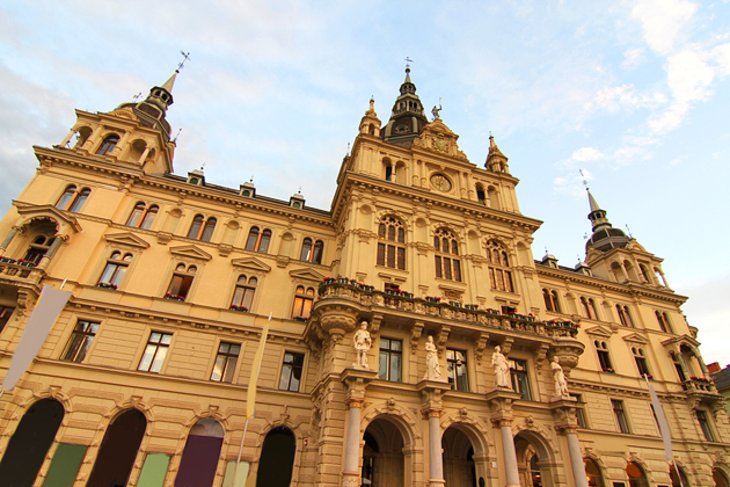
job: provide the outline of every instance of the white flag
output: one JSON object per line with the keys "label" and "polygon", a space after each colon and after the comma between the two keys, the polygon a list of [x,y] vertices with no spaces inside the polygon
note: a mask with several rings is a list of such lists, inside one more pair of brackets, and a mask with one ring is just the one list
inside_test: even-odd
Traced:
{"label": "white flag", "polygon": [[645,374],[644,377],[647,383],[653,408],[657,421],[660,433],[663,441],[666,461],[671,462],[673,457],[671,434],[663,409],[652,383],[648,379]]}

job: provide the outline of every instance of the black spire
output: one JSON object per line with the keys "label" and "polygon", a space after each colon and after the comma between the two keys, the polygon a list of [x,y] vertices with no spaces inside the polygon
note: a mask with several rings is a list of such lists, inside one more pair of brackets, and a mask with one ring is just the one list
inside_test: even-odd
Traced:
{"label": "black spire", "polygon": [[416,85],[411,81],[410,74],[410,67],[407,63],[405,71],[405,79],[400,88],[400,94],[397,98],[393,106],[391,117],[385,127],[381,132],[384,141],[400,145],[410,146],[413,140],[417,138],[428,121],[424,113],[423,106],[419,98],[416,94]]}

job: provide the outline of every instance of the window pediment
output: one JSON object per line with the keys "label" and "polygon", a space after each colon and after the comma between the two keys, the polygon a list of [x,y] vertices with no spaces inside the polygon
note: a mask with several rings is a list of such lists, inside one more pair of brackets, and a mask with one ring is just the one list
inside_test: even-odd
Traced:
{"label": "window pediment", "polygon": [[211,260],[212,256],[206,252],[197,247],[193,245],[187,245],[178,247],[170,248],[170,253],[180,257],[207,261]]}
{"label": "window pediment", "polygon": [[643,344],[647,344],[649,342],[645,338],[638,334],[634,333],[632,333],[621,338],[625,341],[635,343]]}
{"label": "window pediment", "polygon": [[289,272],[290,275],[293,279],[298,280],[310,281],[319,282],[323,280],[325,276],[317,271],[307,268],[302,268],[298,269],[295,269]]}
{"label": "window pediment", "polygon": [[245,257],[243,258],[234,259],[230,262],[234,267],[242,269],[246,269],[261,272],[269,272],[272,268],[260,260],[252,257]]}
{"label": "window pediment", "polygon": [[123,246],[136,248],[143,249],[149,248],[150,244],[144,240],[130,232],[122,232],[124,233],[109,234],[104,236],[105,240],[109,243]]}
{"label": "window pediment", "polygon": [[585,330],[586,333],[590,335],[606,337],[607,338],[611,336],[612,334],[611,330],[605,327],[601,326],[594,326],[596,327],[589,328]]}

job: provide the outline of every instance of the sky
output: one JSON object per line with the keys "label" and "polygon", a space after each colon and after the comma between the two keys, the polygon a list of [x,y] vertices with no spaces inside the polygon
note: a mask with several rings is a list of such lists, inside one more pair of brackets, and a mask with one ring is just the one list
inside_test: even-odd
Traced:
{"label": "sky", "polygon": [[286,200],[300,189],[308,205],[329,210],[338,169],[372,96],[380,119],[386,123],[403,77],[406,57],[413,59],[411,77],[426,108],[441,102],[443,121],[460,136],[459,145],[475,165],[484,165],[490,131],[509,162],[512,174],[521,180],[517,189],[522,213],[545,222],[535,236],[533,252],[538,260],[547,250],[570,268],[584,257],[585,235],[590,233],[587,201],[579,169],[613,225],[631,233],[647,250],[664,259],[663,270],[672,289],[690,298],[683,308],[690,324],[698,328],[704,361],[729,365],[730,261],[723,243],[730,241],[730,227],[721,215],[729,207],[730,150],[730,0],[695,2],[687,0],[585,1],[342,1],[334,2],[259,0],[204,3],[164,1],[97,2],[80,0],[27,2],[10,0],[0,4],[0,184],[0,213],[4,213],[38,167],[31,146],[59,144],[75,121],[74,108],[105,112],[166,81],[182,58],[181,49],[191,54],[176,82],[168,118],[178,136],[174,167],[180,176],[204,164],[206,181],[234,188],[253,177],[257,193]]}

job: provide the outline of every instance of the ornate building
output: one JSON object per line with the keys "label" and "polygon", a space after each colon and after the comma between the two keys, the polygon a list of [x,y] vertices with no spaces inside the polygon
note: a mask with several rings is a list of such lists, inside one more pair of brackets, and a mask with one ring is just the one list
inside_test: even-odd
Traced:
{"label": "ornate building", "polygon": [[[541,222],[521,214],[508,160],[491,137],[484,167],[473,164],[459,148],[456,135],[437,115],[429,122],[408,70],[385,126],[369,103],[350,153],[341,163],[330,210],[310,208],[301,193],[283,201],[257,194],[250,181],[233,190],[208,183],[202,170],[182,177],[173,173],[174,142],[167,119],[175,75],[144,99],[105,113],[76,112],[77,122],[59,146],[35,148],[39,169],[0,224],[0,378],[5,376],[44,284],[72,293],[27,372],[0,399],[0,475],[5,486],[232,485],[238,455],[250,465],[248,485],[345,486],[679,486],[728,486],[730,442],[727,414],[699,354],[696,329],[687,324],[680,308],[685,299],[668,286],[659,259],[612,225],[590,192],[588,196],[592,234],[586,244],[586,260],[573,268],[561,266],[551,254],[534,261],[531,240]],[[247,387],[259,337],[271,311],[270,326],[254,415],[244,432]],[[670,475],[647,384],[656,388],[672,434],[674,467]]]}

